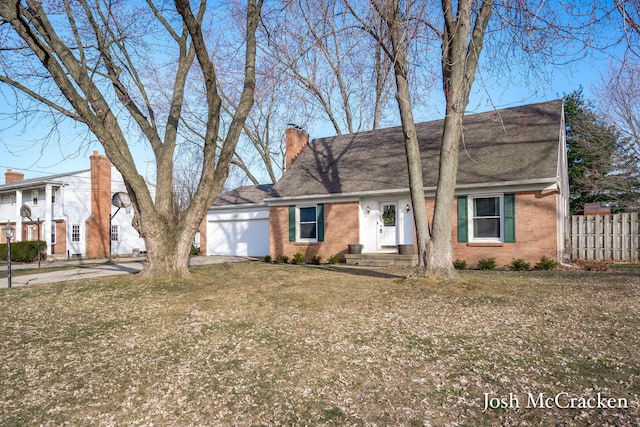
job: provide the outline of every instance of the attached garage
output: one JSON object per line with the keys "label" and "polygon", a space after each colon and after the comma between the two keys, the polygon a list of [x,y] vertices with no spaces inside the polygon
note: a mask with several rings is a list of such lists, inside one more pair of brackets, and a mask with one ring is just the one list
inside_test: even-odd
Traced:
{"label": "attached garage", "polygon": [[269,210],[264,201],[264,197],[271,191],[272,184],[241,187],[219,196],[209,210],[206,219],[206,255],[213,255],[261,257],[269,254],[270,249],[269,236]]}
{"label": "attached garage", "polygon": [[208,215],[207,228],[207,255],[241,256],[262,257],[269,254],[269,228],[268,209],[243,211],[237,210],[230,212],[216,212]]}

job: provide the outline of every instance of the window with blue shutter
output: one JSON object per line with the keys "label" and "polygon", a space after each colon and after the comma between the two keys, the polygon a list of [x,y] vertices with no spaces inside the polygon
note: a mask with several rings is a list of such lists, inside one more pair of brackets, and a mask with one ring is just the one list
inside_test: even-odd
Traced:
{"label": "window with blue shutter", "polygon": [[497,242],[512,243],[516,241],[515,228],[515,194],[506,194],[502,195],[489,195],[458,197],[457,202],[457,241],[462,243],[471,242]]}
{"label": "window with blue shutter", "polygon": [[296,213],[295,206],[289,206],[288,210],[289,222],[288,220],[289,232],[289,241],[291,242],[295,242],[296,238]]}
{"label": "window with blue shutter", "polygon": [[504,242],[509,243],[513,243],[516,241],[515,224],[515,194],[504,194]]}
{"label": "window with blue shutter", "polygon": [[468,242],[468,212],[467,197],[457,197],[457,235],[458,237],[457,242],[464,243]]}
{"label": "window with blue shutter", "polygon": [[324,205],[322,204],[318,204],[317,207],[317,236],[318,242],[323,242],[324,240]]}
{"label": "window with blue shutter", "polygon": [[289,206],[289,241],[293,242],[297,241],[302,242],[324,242],[324,204],[319,204],[310,206]]}

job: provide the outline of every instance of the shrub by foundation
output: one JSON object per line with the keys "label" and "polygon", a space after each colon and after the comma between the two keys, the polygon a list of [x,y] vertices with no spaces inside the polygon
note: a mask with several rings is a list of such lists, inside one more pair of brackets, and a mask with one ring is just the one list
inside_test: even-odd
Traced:
{"label": "shrub by foundation", "polygon": [[490,258],[488,259],[482,259],[478,261],[478,268],[481,270],[494,270],[498,267],[496,263],[495,258]]}

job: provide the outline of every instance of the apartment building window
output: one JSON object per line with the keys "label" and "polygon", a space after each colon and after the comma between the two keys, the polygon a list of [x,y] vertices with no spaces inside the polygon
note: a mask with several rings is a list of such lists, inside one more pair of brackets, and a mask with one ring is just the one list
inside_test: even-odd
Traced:
{"label": "apartment building window", "polygon": [[111,228],[111,241],[118,241],[119,239],[119,226],[117,225],[112,225]]}

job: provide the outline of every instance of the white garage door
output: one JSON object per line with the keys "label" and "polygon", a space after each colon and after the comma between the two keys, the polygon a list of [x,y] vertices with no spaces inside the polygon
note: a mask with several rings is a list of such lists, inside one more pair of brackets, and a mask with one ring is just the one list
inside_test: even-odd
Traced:
{"label": "white garage door", "polygon": [[262,257],[269,254],[269,221],[266,217],[257,219],[227,220],[209,221],[207,228],[207,254],[212,255],[243,256],[247,256]]}

